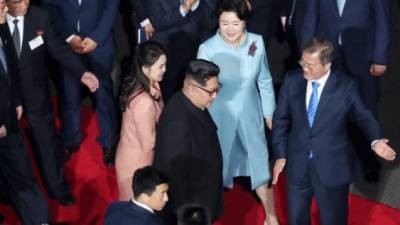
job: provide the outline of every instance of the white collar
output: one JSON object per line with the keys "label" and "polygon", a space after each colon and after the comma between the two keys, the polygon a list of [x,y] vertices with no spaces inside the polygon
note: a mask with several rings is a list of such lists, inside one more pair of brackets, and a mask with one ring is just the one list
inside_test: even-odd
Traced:
{"label": "white collar", "polygon": [[148,206],[144,204],[134,200],[133,198],[132,201],[132,202],[137,205],[151,212],[152,213],[154,213],[153,209],[152,209]]}

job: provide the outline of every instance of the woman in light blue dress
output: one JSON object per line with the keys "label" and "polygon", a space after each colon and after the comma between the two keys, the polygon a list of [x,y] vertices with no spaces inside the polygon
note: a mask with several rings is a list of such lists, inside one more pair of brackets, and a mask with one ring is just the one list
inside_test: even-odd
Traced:
{"label": "woman in light blue dress", "polygon": [[272,115],[275,108],[275,99],[271,76],[268,67],[266,54],[262,37],[245,31],[245,21],[248,15],[247,4],[242,0],[221,0],[218,10],[219,20],[219,29],[215,35],[199,46],[198,57],[216,63],[220,68],[219,80],[223,86],[220,91],[217,98],[209,109],[212,116],[218,127],[218,133],[223,155],[223,165],[224,185],[231,188],[233,184],[233,178],[240,176],[250,176],[251,185],[261,200],[267,215],[264,225],[278,225],[274,207],[273,189],[267,187],[271,178],[268,159],[268,152],[265,134],[265,123],[270,130],[272,123]]}

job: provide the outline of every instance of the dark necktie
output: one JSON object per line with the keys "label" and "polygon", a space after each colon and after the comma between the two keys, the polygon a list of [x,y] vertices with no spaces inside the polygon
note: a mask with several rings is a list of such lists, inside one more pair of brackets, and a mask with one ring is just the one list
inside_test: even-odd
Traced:
{"label": "dark necktie", "polygon": [[14,30],[12,34],[12,37],[14,44],[18,57],[20,56],[21,48],[20,39],[21,41],[20,36],[20,32],[18,26],[19,19],[18,21],[18,19],[14,19],[13,21],[14,25]]}
{"label": "dark necktie", "polygon": [[312,127],[316,113],[318,104],[318,87],[321,85],[317,82],[313,81],[312,84],[312,93],[309,101],[308,110],[308,118],[310,127]]}

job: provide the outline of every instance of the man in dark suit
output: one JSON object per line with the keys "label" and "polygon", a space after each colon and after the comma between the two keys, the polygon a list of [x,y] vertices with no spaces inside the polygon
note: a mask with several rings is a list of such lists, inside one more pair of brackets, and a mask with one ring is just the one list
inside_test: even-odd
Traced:
{"label": "man in dark suit", "polygon": [[[97,139],[103,150],[103,157],[105,165],[110,165],[114,163],[115,145],[116,147],[118,134],[117,127],[117,109],[115,99],[113,95],[113,83],[111,76],[115,47],[113,31],[114,24],[117,16],[119,0],[44,0],[43,2],[52,12],[56,30],[70,46],[75,53],[80,56],[81,61],[92,71],[96,74],[100,82],[99,89],[93,94],[100,130],[100,134]],[[71,71],[64,67],[63,68],[61,99],[62,100],[61,109],[62,121],[61,136],[64,147],[70,153],[77,151],[83,138],[80,129],[81,84],[70,75]]]}
{"label": "man in dark suit", "polygon": [[132,182],[132,186],[134,197],[131,201],[125,202],[115,202],[110,205],[106,213],[104,225],[164,225],[163,221],[153,212],[162,210],[168,200],[167,190],[168,192],[168,181],[166,176],[150,166],[147,166],[137,170],[134,174]]}
{"label": "man in dark suit", "polygon": [[23,139],[18,124],[17,120],[21,118],[22,113],[22,109],[16,87],[14,85],[14,80],[18,73],[17,57],[14,48],[13,43],[6,24],[6,13],[8,9],[4,0],[0,0],[0,100],[0,171],[2,182],[1,190],[3,194],[5,192],[10,195],[11,202],[24,225],[28,225],[45,224],[49,222],[48,205],[35,180],[31,164],[23,144]]}
{"label": "man in dark suit", "polygon": [[57,136],[51,104],[49,86],[48,55],[73,72],[75,79],[79,80],[89,87],[90,91],[95,91],[98,86],[98,81],[94,74],[87,72],[85,68],[63,41],[56,36],[49,15],[43,9],[33,6],[29,7],[29,0],[8,0],[7,5],[9,9],[9,14],[7,14],[7,24],[12,37],[18,59],[17,60],[20,72],[20,76],[16,77],[16,82],[21,92],[21,100],[25,111],[24,115],[29,125],[33,141],[33,152],[40,170],[44,185],[48,192],[49,196],[57,200],[64,205],[69,205],[73,203],[70,189],[64,177],[63,170],[63,166],[60,159],[57,154],[61,152],[57,142],[58,138]]}
{"label": "man in dark suit", "polygon": [[214,12],[216,0],[147,0],[143,2],[147,9],[147,13],[154,28],[154,31],[152,39],[161,43],[168,49],[168,57],[167,67],[169,68],[161,85],[164,100],[167,102],[172,96],[172,95],[182,87],[186,66],[192,60],[196,58],[197,51],[200,43],[210,36],[217,24]]}
{"label": "man in dark suit", "polygon": [[266,48],[270,42],[271,38],[277,33],[280,19],[281,0],[246,0],[247,4],[249,8],[250,14],[249,18],[246,23],[246,29],[250,32],[256,33],[262,35]]}
{"label": "man in dark suit", "polygon": [[185,77],[183,89],[175,94],[166,106],[160,117],[156,133],[156,148],[154,161],[153,165],[168,176],[170,180],[170,200],[160,215],[168,225],[176,225],[176,212],[178,208],[185,204],[199,204],[203,205],[209,209],[213,223],[218,217],[222,211],[223,204],[222,199],[222,159],[221,152],[217,135],[217,128],[210,115],[207,108],[214,100],[220,87],[217,76],[219,72],[219,68],[214,64],[205,60],[195,60],[190,62]]}
{"label": "man in dark suit", "polygon": [[382,139],[378,123],[363,103],[357,90],[357,84],[342,72],[331,70],[331,63],[334,49],[331,43],[325,39],[314,38],[305,44],[300,62],[303,71],[298,70],[289,72],[286,76],[280,91],[278,102],[273,118],[272,140],[273,150],[277,159],[275,163],[273,175],[273,183],[276,184],[280,173],[286,165],[289,211],[289,220],[291,225],[310,225],[310,211],[312,196],[316,197],[322,224],[327,225],[346,225],[348,220],[348,197],[349,185],[357,174],[356,157],[348,128],[349,118],[352,117],[368,139],[373,152],[386,160],[394,160],[396,153],[387,145],[388,139]]}
{"label": "man in dark suit", "polygon": [[[308,0],[306,3],[305,14],[301,38],[303,43],[315,35],[326,38],[332,42],[337,52],[336,60],[333,63],[333,67],[342,70],[355,79],[358,84],[362,100],[370,111],[371,110],[376,119],[378,118],[379,82],[379,77],[384,74],[388,61],[388,54],[390,38],[390,13],[388,0]],[[363,159],[363,165],[367,180],[378,181],[380,165],[375,156],[369,151],[364,151],[369,145],[364,138],[358,134],[362,133],[355,127],[352,132],[358,152]]]}

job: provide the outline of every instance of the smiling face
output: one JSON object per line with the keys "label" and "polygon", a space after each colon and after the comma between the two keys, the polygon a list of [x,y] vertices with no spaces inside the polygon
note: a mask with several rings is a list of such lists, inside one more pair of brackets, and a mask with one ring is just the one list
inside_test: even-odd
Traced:
{"label": "smiling face", "polygon": [[149,66],[142,66],[142,70],[145,76],[151,81],[155,81],[159,82],[162,81],[164,73],[165,73],[166,69],[166,65],[167,59],[165,55],[161,55],[155,63]]}
{"label": "smiling face", "polygon": [[219,20],[219,24],[220,34],[221,36],[228,44],[237,45],[240,43],[244,35],[245,26],[245,22],[244,20],[240,20],[235,12],[224,12],[220,15]]}

